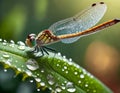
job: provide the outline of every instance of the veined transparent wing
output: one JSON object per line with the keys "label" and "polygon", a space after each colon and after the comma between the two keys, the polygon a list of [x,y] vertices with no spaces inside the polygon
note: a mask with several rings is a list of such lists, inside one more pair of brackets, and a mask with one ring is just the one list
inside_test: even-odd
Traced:
{"label": "veined transparent wing", "polygon": [[[100,3],[95,3],[93,4],[88,8],[84,10],[78,14],[72,17],[59,21],[50,26],[49,29],[50,30],[56,35],[61,35],[65,34],[68,35],[66,34],[76,33],[82,31],[83,31],[90,28],[96,24],[103,16],[106,11],[107,7],[105,3],[104,5],[104,2],[98,2]],[[64,43],[72,43],[79,39],[81,37],[73,37],[75,38],[66,39],[60,40]]]}

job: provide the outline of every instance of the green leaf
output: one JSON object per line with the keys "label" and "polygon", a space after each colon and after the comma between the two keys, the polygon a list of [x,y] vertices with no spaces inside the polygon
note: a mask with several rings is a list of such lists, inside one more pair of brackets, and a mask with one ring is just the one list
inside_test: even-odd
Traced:
{"label": "green leaf", "polygon": [[24,45],[24,43],[20,42],[19,41],[16,45],[13,41],[10,41],[10,43],[8,43],[4,40],[3,42],[0,38],[0,63],[4,65],[4,68],[13,68],[15,71],[17,76],[18,73],[24,73],[23,78],[24,81],[25,79],[25,78],[29,76],[34,78],[36,80],[38,88],[45,87],[49,88],[53,93],[57,92],[64,93],[112,93],[112,91],[108,88],[92,75],[84,69],[78,65],[74,63],[71,59],[67,60],[65,56],[62,57],[60,53],[57,54],[49,52],[50,54],[42,57],[38,57],[39,54],[40,56],[40,52],[35,54],[36,53],[29,52],[29,48]]}

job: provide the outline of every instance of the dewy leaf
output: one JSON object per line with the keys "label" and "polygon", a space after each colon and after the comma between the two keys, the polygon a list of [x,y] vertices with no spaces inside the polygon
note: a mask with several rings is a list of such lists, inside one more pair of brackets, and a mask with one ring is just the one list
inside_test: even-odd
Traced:
{"label": "dewy leaf", "polygon": [[40,52],[35,54],[26,51],[30,50],[20,41],[16,44],[15,45],[14,41],[10,41],[10,43],[6,43],[8,42],[5,40],[0,39],[0,63],[4,65],[4,69],[5,68],[9,67],[14,69],[16,73],[24,73],[23,78],[24,81],[25,77],[30,76],[34,78],[36,80],[38,88],[39,87],[45,87],[49,88],[53,93],[59,92],[57,93],[111,93],[113,92],[109,89],[103,84],[88,72],[84,69],[78,65],[74,63],[71,59],[67,60],[65,56],[62,57],[60,53],[56,54],[54,53],[50,53],[50,55],[46,55],[42,57],[38,57],[39,54],[40,56]]}

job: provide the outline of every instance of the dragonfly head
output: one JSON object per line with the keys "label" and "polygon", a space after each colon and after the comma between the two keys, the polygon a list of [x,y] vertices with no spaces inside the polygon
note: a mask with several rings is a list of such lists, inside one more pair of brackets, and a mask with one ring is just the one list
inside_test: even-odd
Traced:
{"label": "dragonfly head", "polygon": [[36,44],[36,39],[35,41],[36,35],[34,34],[29,34],[28,37],[27,37],[25,42],[27,46],[32,47],[34,47]]}

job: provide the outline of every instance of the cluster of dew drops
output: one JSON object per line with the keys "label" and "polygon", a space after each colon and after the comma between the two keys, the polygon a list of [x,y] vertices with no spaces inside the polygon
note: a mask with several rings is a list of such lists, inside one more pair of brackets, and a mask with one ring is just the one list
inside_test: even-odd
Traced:
{"label": "cluster of dew drops", "polygon": [[[39,69],[39,66],[37,62],[35,61],[37,60],[32,59],[28,59],[26,63],[26,67],[29,69],[25,71],[27,74],[27,75],[32,76],[34,77],[36,81],[40,83],[41,86],[45,86],[46,85],[45,82],[43,82],[40,78],[36,77],[39,76],[39,73],[37,73],[37,76],[32,74],[31,70],[32,71],[36,71],[35,70]],[[58,84],[55,85],[56,88],[54,89],[56,93],[61,92],[61,91],[67,88],[67,91],[72,93],[76,91],[76,89],[74,87],[73,83],[71,82],[64,81],[66,82],[62,83],[62,86],[58,86],[60,85]],[[0,39],[0,43],[1,41],[4,46],[9,46],[14,49],[15,47],[15,42],[12,40],[9,41],[11,42],[8,42],[5,40]],[[47,76],[48,84],[50,85],[54,85],[55,83],[55,81],[53,75],[49,74]],[[3,56],[3,58],[7,59],[6,64],[11,65],[12,60],[10,58],[9,54],[5,53],[1,56]],[[24,51],[25,49],[25,45],[22,41],[18,41],[17,43],[18,47],[16,47],[20,50]],[[16,67],[18,71],[23,71],[21,70],[23,69],[19,68]],[[41,69],[41,73],[44,73],[45,72],[44,69]],[[35,80],[30,80],[30,83],[33,83],[34,81]],[[4,69],[4,72],[7,72],[7,69]],[[59,56],[62,54],[58,53],[58,57]],[[40,90],[38,87],[37,91],[41,91]],[[53,90],[51,87],[48,89]],[[23,65],[20,67],[25,67]],[[66,88],[65,88],[65,84],[66,84]],[[67,69],[66,66],[65,69]],[[65,55],[64,58],[65,60]],[[17,63],[17,60],[16,61]]]}
{"label": "cluster of dew drops", "polygon": [[[2,45],[5,46],[10,46],[12,50],[13,49],[17,46],[16,45],[15,42],[12,40],[10,40],[10,42],[5,41],[7,40],[2,40],[0,37],[0,42],[2,42]],[[8,60],[4,61],[7,63],[5,64],[11,65],[12,59],[8,53],[3,53],[1,58],[0,56],[0,59],[4,60],[2,59],[4,58]],[[24,49],[25,51],[25,45],[22,41],[18,41],[17,44],[18,46],[17,47],[18,49],[23,51]],[[20,70],[19,67],[18,69]],[[16,61],[17,63],[17,60]]]}
{"label": "cluster of dew drops", "polygon": [[[17,43],[19,51],[20,50],[25,50],[25,43],[21,41],[18,41]],[[10,40],[9,45],[10,47],[14,48],[15,46],[15,42],[12,40]],[[1,41],[3,45],[6,46],[8,45],[8,42],[6,40],[2,40],[0,37],[0,43]]]}
{"label": "cluster of dew drops", "polygon": [[[77,89],[76,88],[73,82],[67,81],[62,82],[61,84],[58,84],[54,81],[56,81],[54,77],[54,75],[50,74],[48,74],[46,78],[47,80],[47,82],[50,86],[55,85],[55,89],[52,89],[52,87],[49,87],[50,90],[55,90],[55,93],[59,93],[63,91],[64,90],[65,90],[69,93],[75,93]],[[29,59],[27,62],[27,68],[34,71],[35,70],[39,69],[39,66],[37,62],[33,59]],[[78,84],[82,84],[81,78],[82,79],[86,78],[85,77],[85,74],[91,77],[92,79],[93,77],[89,72],[88,74],[84,68],[83,70],[83,74],[79,74],[79,72],[75,71],[73,74],[77,76],[78,74],[80,79],[78,82]],[[60,57],[60,59],[64,60],[66,63],[68,60],[68,64],[71,65],[75,65],[75,67],[80,68],[80,66],[76,64],[73,63],[71,57],[70,59],[66,59],[66,56],[61,56],[61,55],[59,52],[56,56]],[[63,73],[67,74],[69,73],[67,65],[64,65],[61,70]],[[45,86],[46,85],[45,82],[42,82],[42,79],[38,78],[35,77],[35,79],[38,83],[39,81],[41,86]],[[87,90],[87,92],[91,91],[88,89],[89,85],[89,84],[87,81],[86,83],[84,82],[85,83],[84,86]],[[59,61],[56,63],[56,67],[59,67],[60,66]],[[41,73],[45,73],[45,69],[41,69]],[[93,93],[96,93],[96,91],[94,88]],[[58,80],[60,79],[58,76]],[[40,91],[40,89],[37,90]]]}
{"label": "cluster of dew drops", "polygon": [[[46,78],[47,78],[47,81],[50,86],[55,85],[55,89],[52,89],[52,87],[49,87],[50,90],[54,90],[56,92],[54,93],[59,93],[66,89],[69,93],[75,93],[76,89],[74,84],[72,82],[68,81],[63,81],[65,82],[60,85],[55,83],[55,80],[53,75],[52,74],[48,74]],[[42,78],[41,80],[39,76],[41,75],[39,73],[35,73],[38,75],[34,75],[33,76],[32,71],[38,70],[36,69],[39,69],[39,66],[37,62],[35,61],[37,60],[32,59],[28,59],[26,63],[27,70],[25,72],[28,74],[26,75],[32,76],[34,77],[36,81],[40,83],[41,86],[45,86],[46,85],[45,82],[42,81]],[[79,68],[79,65],[75,64],[73,64],[71,57],[69,60],[66,59],[66,56],[61,56],[61,54],[59,53],[56,55],[64,60],[64,61],[68,61],[69,64],[70,65],[75,65],[75,66]],[[9,43],[5,40],[0,39],[0,43],[1,41],[4,46],[10,45],[9,46],[13,48],[15,47],[15,43],[12,39],[9,44],[7,44]],[[25,49],[25,45],[22,41],[18,41],[17,43],[18,47],[16,47],[20,50],[24,51]],[[12,65],[10,64],[11,60],[9,58],[10,56],[6,53],[2,55],[4,56],[2,57],[9,59],[6,63],[9,65]],[[64,73],[64,70],[66,74],[68,74],[68,70],[67,72],[68,67],[66,66],[64,66],[62,70]],[[82,79],[85,77],[84,74],[80,74],[79,78],[80,77]],[[41,71],[41,73],[45,73],[45,70],[44,69],[40,69]],[[16,67],[18,71],[22,71],[22,68],[18,68]],[[78,75],[78,74],[77,70],[75,73],[74,71],[74,75]],[[61,66],[60,65],[58,61],[58,64],[56,64],[57,67]],[[30,80],[30,83],[33,83],[34,81],[35,80]],[[85,84],[86,89],[88,86],[88,84]],[[7,72],[7,69],[4,69],[4,72]],[[80,84],[81,82],[79,79],[78,83]],[[91,74],[88,74],[89,76],[91,75],[91,79],[92,77],[92,75]],[[97,91],[95,90],[92,92],[94,93]],[[40,91],[39,87],[37,90],[38,91]],[[23,65],[20,67],[24,67]],[[86,71],[82,71],[85,72],[86,75]]]}
{"label": "cluster of dew drops", "polygon": [[[61,91],[66,89],[69,93],[73,93],[77,90],[76,89],[73,83],[68,81],[64,81],[63,83],[59,84],[54,81],[56,81],[54,77],[54,75],[50,74],[48,74],[46,78],[47,79],[47,83],[51,86],[53,86],[54,84],[55,88],[54,89],[51,87],[49,87],[50,90],[54,90],[54,92],[54,93],[58,93],[63,92]],[[39,69],[39,67],[38,63],[33,59],[29,59],[26,63],[28,65],[26,65],[29,70],[33,71]],[[39,82],[41,86],[45,86],[46,85],[45,82],[42,81],[42,79],[40,79],[40,77],[39,78],[35,76],[33,76],[37,82]],[[45,73],[45,69],[41,68],[43,69],[40,69],[42,71],[40,72],[44,74]],[[60,56],[60,53],[58,53],[57,56]],[[37,76],[40,76],[39,74],[37,72]],[[67,69],[66,65],[64,68],[65,69]],[[32,83],[33,81],[34,80],[29,81]],[[40,89],[37,89],[37,91],[40,91]],[[60,79],[58,76],[58,81]],[[27,73],[28,74],[31,72]],[[58,64],[57,65],[58,67]]]}

